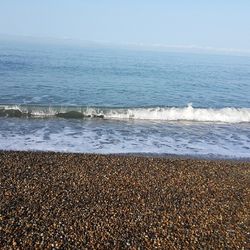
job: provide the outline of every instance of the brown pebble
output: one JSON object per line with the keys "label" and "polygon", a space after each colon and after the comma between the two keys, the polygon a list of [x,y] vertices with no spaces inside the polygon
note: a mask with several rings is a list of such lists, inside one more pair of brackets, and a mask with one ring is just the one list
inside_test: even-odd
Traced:
{"label": "brown pebble", "polygon": [[0,249],[140,249],[202,249],[206,248],[217,249],[247,249],[249,198],[249,180],[250,162],[172,158],[160,158],[129,156],[47,153],[25,152],[0,152]]}

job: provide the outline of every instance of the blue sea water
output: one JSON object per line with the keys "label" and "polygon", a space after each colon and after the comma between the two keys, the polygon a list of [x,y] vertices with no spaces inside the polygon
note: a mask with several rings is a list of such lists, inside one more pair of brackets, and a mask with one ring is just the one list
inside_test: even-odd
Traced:
{"label": "blue sea water", "polygon": [[52,45],[0,41],[0,150],[45,150],[75,152],[117,153],[140,153],[169,154],[235,158],[236,157],[250,157],[250,57],[222,55],[213,55],[148,51],[140,51],[108,47]]}

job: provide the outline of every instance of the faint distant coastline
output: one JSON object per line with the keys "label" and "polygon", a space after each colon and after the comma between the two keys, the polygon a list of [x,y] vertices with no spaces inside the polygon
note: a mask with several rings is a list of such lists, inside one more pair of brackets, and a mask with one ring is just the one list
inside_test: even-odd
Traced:
{"label": "faint distant coastline", "polygon": [[115,48],[148,51],[176,52],[189,53],[212,54],[232,55],[245,56],[250,56],[250,49],[225,48],[217,48],[210,46],[186,45],[172,45],[156,43],[154,44],[137,43],[121,42],[116,43],[108,41],[96,41],[75,39],[64,37],[60,38],[50,37],[42,37],[24,36],[20,36],[4,34],[0,34],[0,41],[9,42],[17,42],[41,44],[56,45],[64,45],[90,47],[94,47]]}

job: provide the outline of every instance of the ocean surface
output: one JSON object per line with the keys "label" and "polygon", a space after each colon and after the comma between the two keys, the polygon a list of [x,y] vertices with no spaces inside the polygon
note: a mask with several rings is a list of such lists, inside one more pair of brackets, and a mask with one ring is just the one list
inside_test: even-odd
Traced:
{"label": "ocean surface", "polygon": [[67,152],[104,153],[119,153],[168,154],[231,158],[250,157],[250,57],[226,55],[213,55],[149,51],[139,51],[128,49],[87,46],[83,47],[70,45],[51,45],[0,41],[0,150],[46,150]]}

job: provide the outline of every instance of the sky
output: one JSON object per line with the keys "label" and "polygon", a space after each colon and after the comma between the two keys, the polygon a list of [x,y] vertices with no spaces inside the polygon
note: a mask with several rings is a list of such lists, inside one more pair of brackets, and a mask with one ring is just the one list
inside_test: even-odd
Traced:
{"label": "sky", "polygon": [[160,46],[174,46],[199,48],[222,49],[228,50],[232,49],[250,52],[250,0],[39,0],[0,0],[0,34],[5,35],[58,38],[89,41],[106,42],[118,44],[136,44]]}

